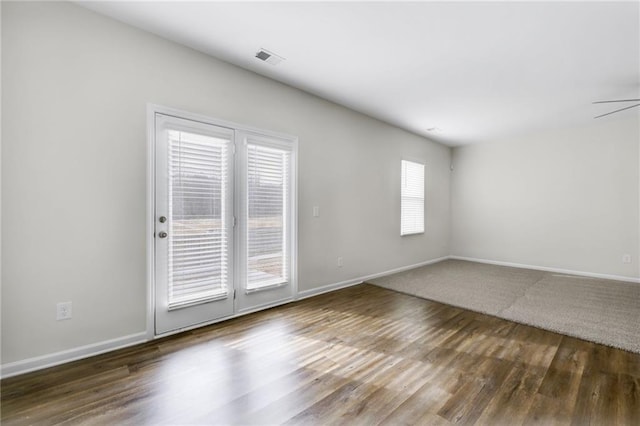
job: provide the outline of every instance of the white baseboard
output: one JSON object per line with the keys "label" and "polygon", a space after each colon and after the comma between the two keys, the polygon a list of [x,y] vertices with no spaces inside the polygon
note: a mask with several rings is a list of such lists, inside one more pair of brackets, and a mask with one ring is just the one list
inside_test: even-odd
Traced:
{"label": "white baseboard", "polygon": [[22,374],[62,364],[108,352],[130,346],[146,342],[147,340],[146,332],[142,332],[109,340],[54,353],[5,364],[0,367],[0,378],[5,378]]}
{"label": "white baseboard", "polygon": [[451,255],[450,259],[460,260],[503,266],[552,272],[570,275],[574,275],[595,278],[629,282],[636,283],[640,283],[640,278],[636,278],[624,276],[605,274],[580,271],[532,265],[508,262],[490,260]]}
{"label": "white baseboard", "polygon": [[348,280],[319,287],[308,290],[300,291],[297,295],[296,300],[301,300],[307,298],[325,293],[352,286],[360,284],[363,282],[361,279],[355,278],[357,279]]}
{"label": "white baseboard", "polygon": [[363,281],[365,281],[396,273],[416,268],[423,266],[429,265],[440,262],[446,260],[450,258],[449,256],[442,257],[425,261],[419,263],[397,268],[378,273],[365,276],[360,278]]}
{"label": "white baseboard", "polygon": [[[63,351],[5,364],[0,367],[0,378],[5,378],[66,363],[149,341],[146,331]],[[588,277],[640,283],[640,278],[586,272],[499,261],[451,255],[438,258],[377,273],[359,277],[348,280],[298,292],[296,300],[300,300],[321,294],[360,284],[368,280],[432,264],[449,259],[461,260],[503,266],[539,270]],[[291,300],[287,300],[275,304],[287,303]],[[239,315],[250,313],[245,311]],[[204,325],[200,323],[197,327]]]}
{"label": "white baseboard", "polygon": [[330,284],[324,286],[302,291],[298,293],[297,300],[299,300],[340,289],[360,284],[365,281],[392,274],[439,262],[450,258],[448,256],[438,258],[429,260],[418,263],[397,268],[348,280],[336,283]]}
{"label": "white baseboard", "polygon": [[[101,354],[107,352],[146,342],[154,338],[161,337],[208,325],[213,323],[243,315],[262,309],[290,302],[292,299],[286,299],[247,311],[209,323],[199,324],[162,335],[149,337],[147,332],[138,333],[63,351],[0,365],[0,378],[6,378],[58,365]],[[359,284],[366,280],[438,262],[447,259],[447,257],[440,258],[361,277],[327,285],[321,287],[299,292],[294,300],[299,300],[324,293]]]}

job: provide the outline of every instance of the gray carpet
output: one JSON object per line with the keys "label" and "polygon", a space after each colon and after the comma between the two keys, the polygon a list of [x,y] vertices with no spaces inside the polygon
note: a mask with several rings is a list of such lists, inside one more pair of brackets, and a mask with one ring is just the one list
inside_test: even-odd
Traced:
{"label": "gray carpet", "polygon": [[640,353],[640,284],[559,274],[548,272],[491,265],[458,260],[447,260],[438,263],[371,280],[371,284],[408,294],[491,315],[634,352]]}

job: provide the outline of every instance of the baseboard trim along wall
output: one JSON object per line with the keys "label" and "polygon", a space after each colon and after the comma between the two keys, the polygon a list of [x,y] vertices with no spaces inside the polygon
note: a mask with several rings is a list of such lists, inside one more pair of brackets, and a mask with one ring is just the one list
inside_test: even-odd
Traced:
{"label": "baseboard trim along wall", "polygon": [[[54,353],[5,364],[0,367],[0,378],[6,378],[90,357],[150,341],[146,332],[134,334]],[[313,289],[299,292],[295,300],[299,300],[336,290],[359,284],[367,280],[438,262],[446,259],[449,257],[443,257],[431,260],[353,279],[327,285]],[[209,323],[200,324],[156,337],[162,337],[215,323],[251,313],[259,309],[257,309],[240,313],[236,315]],[[266,308],[294,301],[289,299],[261,307]]]}
{"label": "baseboard trim along wall", "polygon": [[82,359],[123,348],[146,342],[147,340],[146,331],[101,342],[91,344],[63,351],[31,358],[2,365],[0,371],[0,378],[6,378],[62,364]]}
{"label": "baseboard trim along wall", "polygon": [[303,299],[317,295],[360,284],[365,281],[392,274],[439,262],[448,259],[449,256],[442,257],[418,263],[381,272],[369,275],[358,277],[353,279],[331,284],[316,288],[299,292],[298,295],[297,300]]}
{"label": "baseboard trim along wall", "polygon": [[636,283],[640,283],[640,278],[636,278],[623,276],[588,272],[540,266],[516,263],[475,258],[451,255],[450,259],[460,260],[503,266],[552,272],[570,275],[574,275],[588,277]]}
{"label": "baseboard trim along wall", "polygon": [[[146,331],[63,351],[5,364],[0,367],[0,378],[6,378],[62,364],[82,359],[149,341]],[[640,283],[640,278],[636,278],[547,267],[509,262],[491,260],[452,255],[429,260],[422,262],[330,284],[316,288],[299,292],[295,300],[299,300],[360,284],[368,280],[432,264],[449,259],[461,260],[503,266],[537,270],[589,277],[629,282]],[[242,312],[237,316],[245,315],[252,312]],[[287,300],[275,305],[291,302],[293,300]],[[209,324],[200,324],[192,328],[203,326]]]}
{"label": "baseboard trim along wall", "polygon": [[442,257],[433,259],[410,265],[378,273],[365,276],[360,278],[363,281],[365,281],[373,279],[392,274],[424,266],[434,264],[446,260],[450,258],[450,256],[444,256]]}
{"label": "baseboard trim along wall", "polygon": [[360,284],[364,281],[358,277],[354,279],[330,284],[320,287],[308,290],[305,290],[298,293],[296,300],[300,300],[304,299],[325,293],[341,289]]}

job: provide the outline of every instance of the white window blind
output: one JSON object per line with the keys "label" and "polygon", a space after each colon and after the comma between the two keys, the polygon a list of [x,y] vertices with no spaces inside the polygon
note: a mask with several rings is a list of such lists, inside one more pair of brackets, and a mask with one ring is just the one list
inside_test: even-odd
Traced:
{"label": "white window blind", "polygon": [[290,197],[290,151],[252,143],[248,143],[247,148],[247,281],[247,291],[286,283],[289,279],[289,259],[287,251],[287,241],[290,223],[288,216]]}
{"label": "white window blind", "polygon": [[199,303],[226,295],[228,275],[228,245],[229,239],[226,212],[226,191],[228,191],[228,150],[229,140],[169,129],[168,156],[169,239],[168,244],[168,298],[169,310]]}
{"label": "white window blind", "polygon": [[424,164],[403,160],[401,162],[401,235],[406,235],[420,233],[424,233]]}

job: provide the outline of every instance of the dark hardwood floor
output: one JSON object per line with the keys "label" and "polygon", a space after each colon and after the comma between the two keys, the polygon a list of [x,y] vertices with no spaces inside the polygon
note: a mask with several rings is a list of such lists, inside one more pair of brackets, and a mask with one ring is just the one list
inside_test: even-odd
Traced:
{"label": "dark hardwood floor", "polygon": [[507,425],[531,424],[602,425],[640,425],[640,355],[631,353],[364,284],[119,351],[1,381],[2,425],[93,424],[323,424],[375,425],[425,424],[432,425],[465,424]]}

